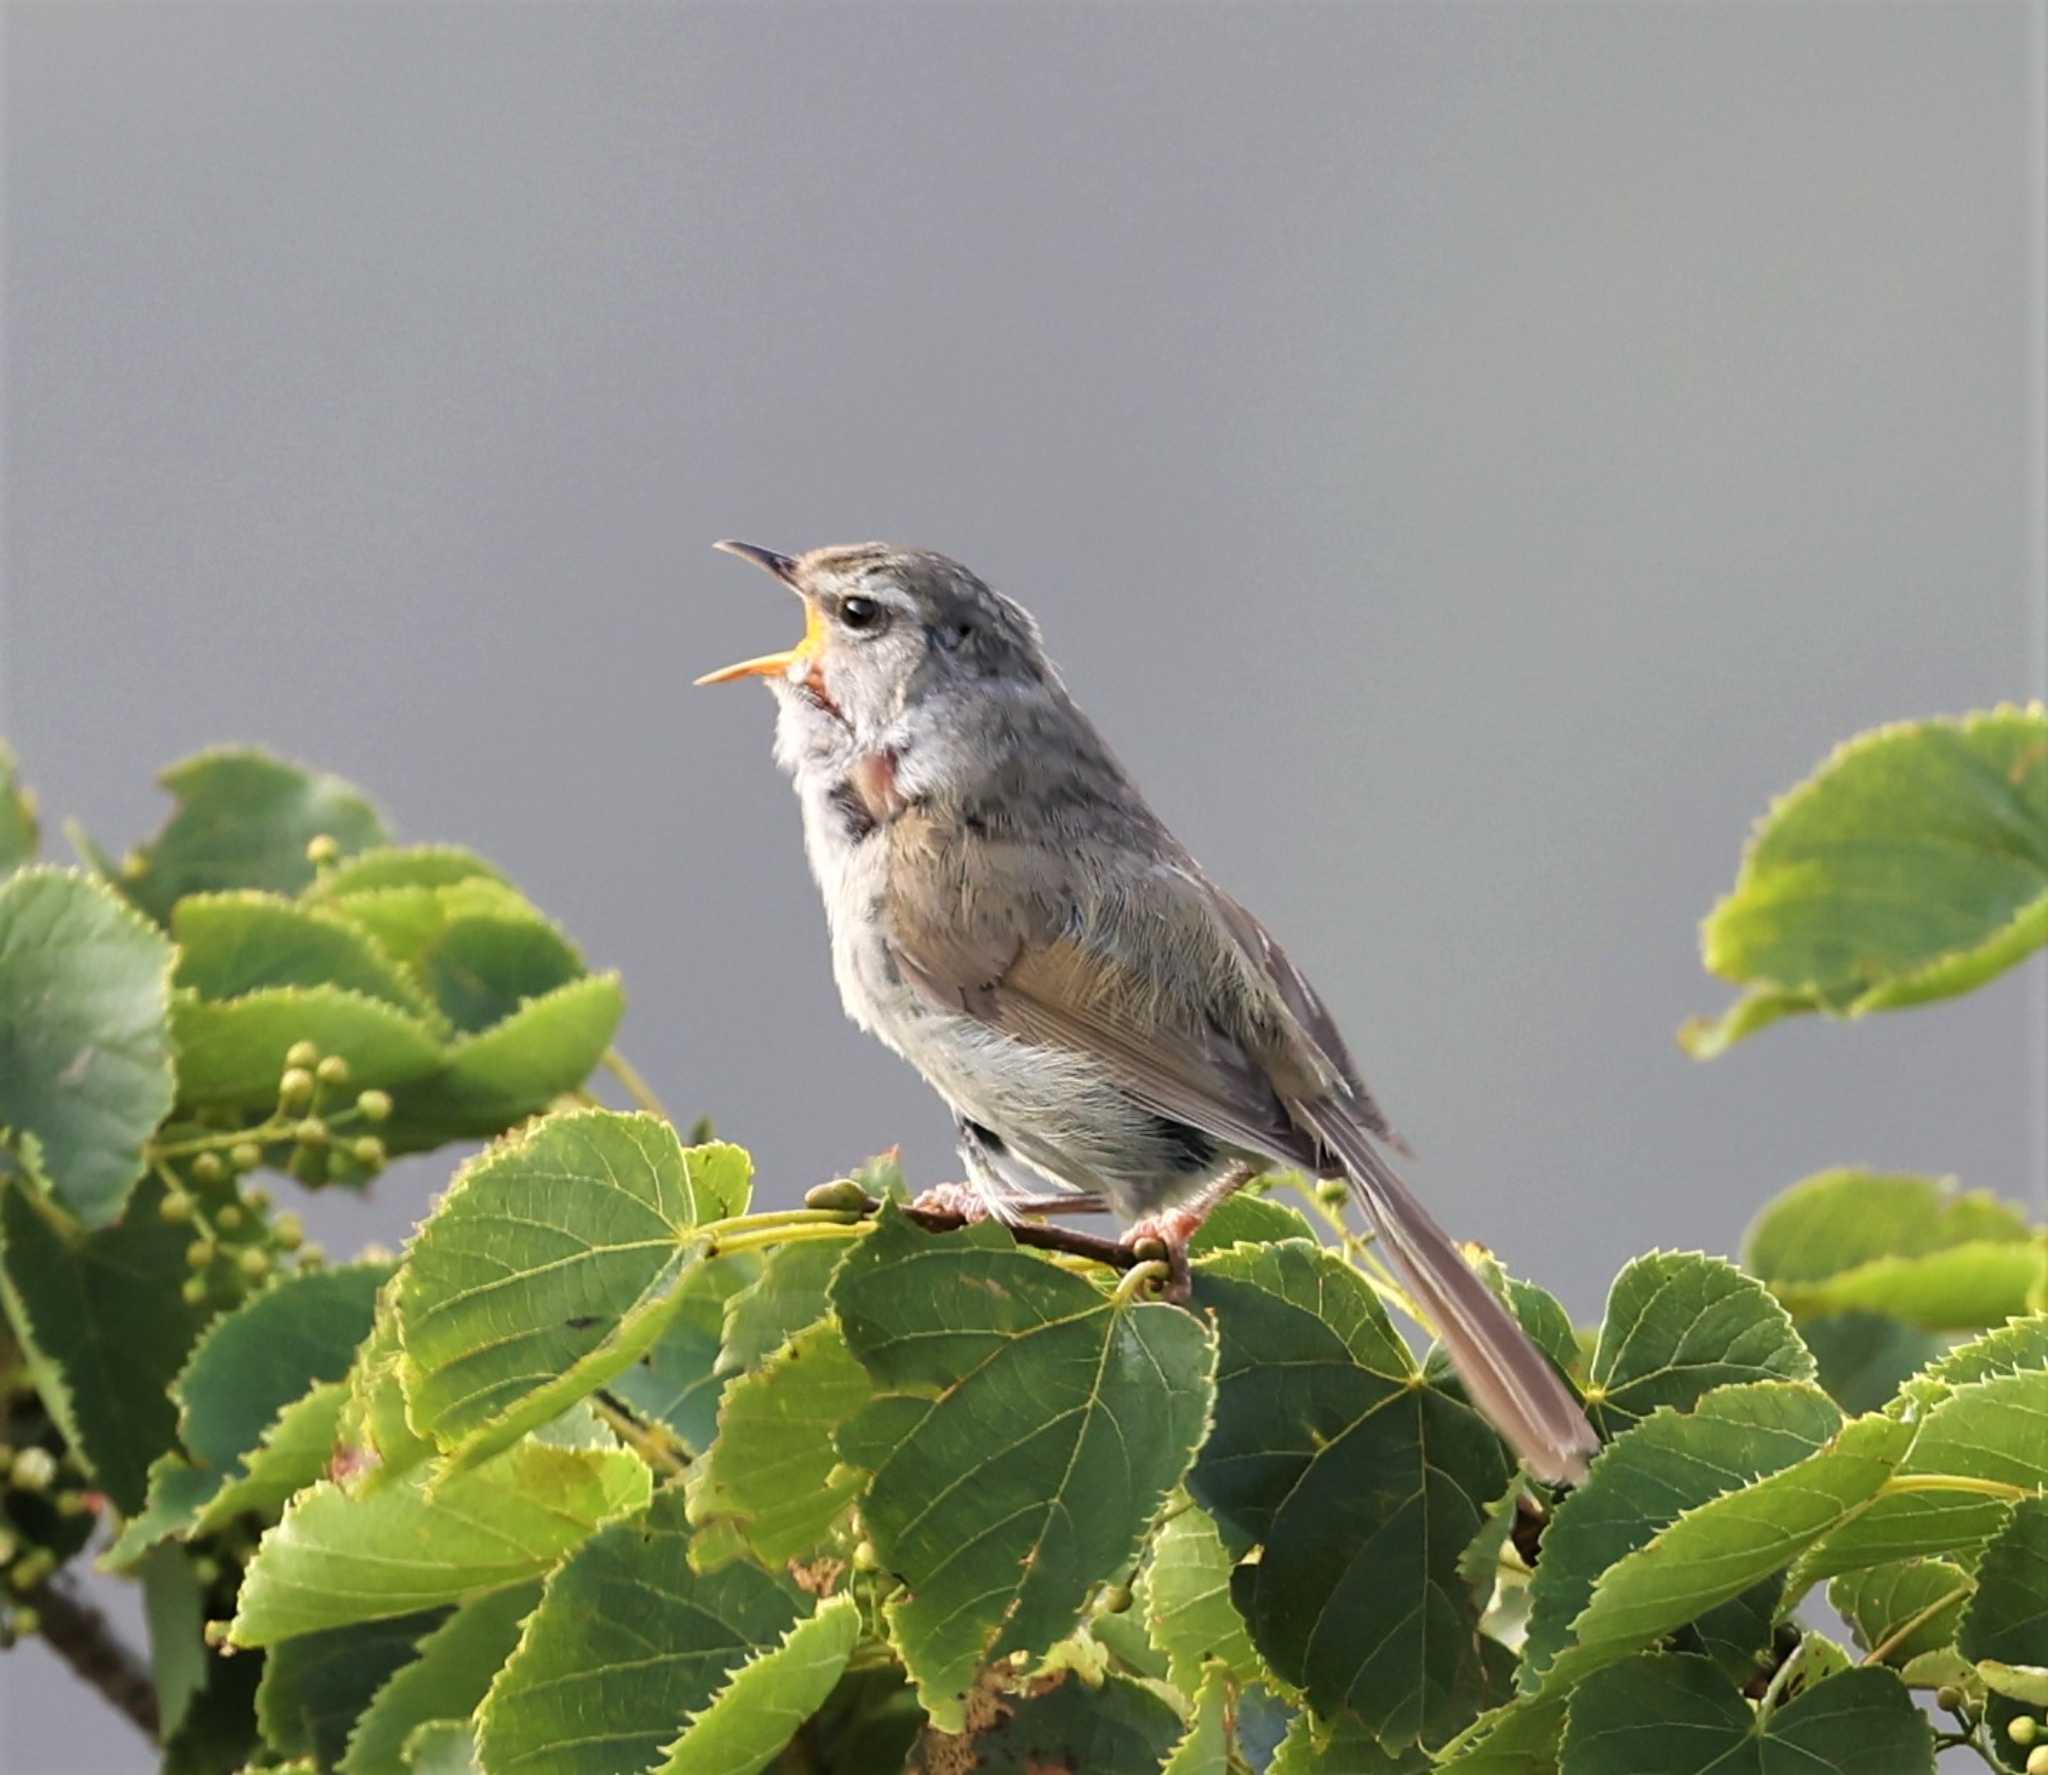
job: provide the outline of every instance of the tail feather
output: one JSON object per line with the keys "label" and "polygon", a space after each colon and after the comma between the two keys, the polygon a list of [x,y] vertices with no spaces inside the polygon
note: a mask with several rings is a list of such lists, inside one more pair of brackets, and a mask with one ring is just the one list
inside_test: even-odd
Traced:
{"label": "tail feather", "polygon": [[1467,1264],[1459,1250],[1341,1105],[1327,1101],[1292,1104],[1293,1113],[1341,1160],[1354,1191],[1435,1326],[1473,1400],[1539,1478],[1554,1484],[1581,1481],[1599,1439],[1568,1386],[1507,1310]]}

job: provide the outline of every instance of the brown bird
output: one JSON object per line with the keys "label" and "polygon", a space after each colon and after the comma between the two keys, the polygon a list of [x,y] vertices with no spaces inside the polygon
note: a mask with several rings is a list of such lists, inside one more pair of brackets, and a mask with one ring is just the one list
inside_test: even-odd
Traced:
{"label": "brown bird", "polygon": [[710,673],[700,684],[762,677],[779,703],[775,754],[796,783],[809,859],[827,907],[835,974],[847,1014],[911,1063],[953,1108],[969,1182],[965,1206],[1000,1218],[1106,1204],[1131,1223],[1129,1238],[1161,1238],[1184,1277],[1186,1243],[1215,1202],[1272,1161],[1346,1179],[1451,1355],[1470,1395],[1541,1479],[1577,1480],[1598,1441],[1575,1396],[1383,1157],[1396,1142],[1321,998],[1254,917],[1212,882],[1148,806],[1048,662],[1031,615],[945,555],[870,543],[791,556],[728,541],[718,547],[767,569],[802,598],[807,627],[796,647]]}

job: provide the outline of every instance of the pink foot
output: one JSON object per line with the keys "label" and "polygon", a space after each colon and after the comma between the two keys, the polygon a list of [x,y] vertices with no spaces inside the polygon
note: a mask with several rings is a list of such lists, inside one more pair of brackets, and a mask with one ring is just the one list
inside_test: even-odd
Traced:
{"label": "pink foot", "polygon": [[1170,1272],[1161,1297],[1168,1302],[1184,1305],[1191,1295],[1192,1280],[1187,1253],[1189,1243],[1206,1218],[1208,1204],[1189,1204],[1146,1216],[1133,1223],[1126,1233],[1123,1244],[1135,1254],[1141,1243],[1150,1241],[1164,1247],[1164,1259]]}
{"label": "pink foot", "polygon": [[972,1184],[964,1182],[948,1182],[934,1185],[922,1191],[911,1204],[912,1211],[938,1215],[956,1216],[965,1224],[975,1224],[990,1217],[990,1208],[985,1198]]}

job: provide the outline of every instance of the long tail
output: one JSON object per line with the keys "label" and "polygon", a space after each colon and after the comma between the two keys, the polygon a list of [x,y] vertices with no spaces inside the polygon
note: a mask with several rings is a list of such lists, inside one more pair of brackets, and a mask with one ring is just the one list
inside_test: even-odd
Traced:
{"label": "long tail", "polygon": [[1354,1191],[1434,1323],[1472,1399],[1540,1479],[1553,1483],[1578,1483],[1600,1442],[1582,1409],[1555,1369],[1463,1258],[1459,1250],[1339,1102],[1291,1104],[1294,1115],[1343,1163]]}

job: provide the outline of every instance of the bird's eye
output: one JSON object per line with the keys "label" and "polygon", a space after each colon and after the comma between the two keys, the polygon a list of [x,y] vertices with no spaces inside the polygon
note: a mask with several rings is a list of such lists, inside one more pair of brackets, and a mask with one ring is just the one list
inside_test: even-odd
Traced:
{"label": "bird's eye", "polygon": [[837,609],[837,617],[842,626],[856,633],[872,632],[882,628],[885,614],[881,605],[875,600],[858,596],[849,596],[840,600]]}

